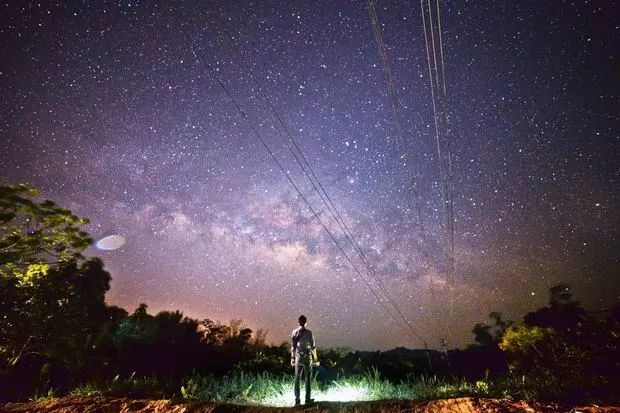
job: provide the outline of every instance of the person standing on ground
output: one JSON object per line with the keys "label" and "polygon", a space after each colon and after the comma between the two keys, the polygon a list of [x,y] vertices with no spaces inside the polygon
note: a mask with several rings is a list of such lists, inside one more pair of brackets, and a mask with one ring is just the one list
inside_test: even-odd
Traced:
{"label": "person standing on ground", "polygon": [[295,367],[295,380],[294,384],[295,402],[296,407],[300,404],[300,381],[303,373],[305,382],[305,405],[314,401],[311,397],[311,390],[312,368],[313,364],[319,366],[314,337],[311,331],[306,328],[307,319],[303,314],[298,318],[299,327],[292,331],[291,366]]}

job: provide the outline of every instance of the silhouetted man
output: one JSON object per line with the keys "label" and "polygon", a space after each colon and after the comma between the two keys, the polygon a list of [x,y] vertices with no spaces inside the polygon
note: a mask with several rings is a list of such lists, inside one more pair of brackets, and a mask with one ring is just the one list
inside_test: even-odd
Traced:
{"label": "silhouetted man", "polygon": [[311,331],[305,328],[307,320],[305,316],[301,315],[298,320],[300,326],[292,332],[291,365],[295,367],[295,380],[294,384],[295,402],[296,406],[300,404],[300,381],[303,373],[305,382],[305,404],[312,403],[311,392],[312,364],[318,365],[318,359],[313,335]]}

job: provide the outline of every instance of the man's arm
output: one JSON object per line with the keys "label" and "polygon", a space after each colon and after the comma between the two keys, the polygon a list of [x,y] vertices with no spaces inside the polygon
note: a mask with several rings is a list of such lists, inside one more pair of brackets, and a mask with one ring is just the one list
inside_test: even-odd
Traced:
{"label": "man's arm", "polygon": [[311,351],[313,359],[313,363],[318,366],[320,364],[318,358],[317,352],[316,350],[316,346],[313,334],[311,334],[310,343],[311,347]]}
{"label": "man's arm", "polygon": [[297,344],[295,334],[294,336],[294,332],[291,339],[291,366],[294,366],[295,362],[295,353]]}

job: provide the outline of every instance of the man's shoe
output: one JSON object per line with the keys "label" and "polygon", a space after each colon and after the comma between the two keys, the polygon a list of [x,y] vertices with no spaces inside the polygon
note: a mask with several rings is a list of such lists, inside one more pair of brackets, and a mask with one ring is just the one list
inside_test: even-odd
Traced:
{"label": "man's shoe", "polygon": [[295,407],[300,406],[300,404],[301,404],[299,399],[296,399],[295,402]]}
{"label": "man's shoe", "polygon": [[314,403],[314,399],[310,398],[311,399],[306,399],[305,402],[305,404],[310,404]]}

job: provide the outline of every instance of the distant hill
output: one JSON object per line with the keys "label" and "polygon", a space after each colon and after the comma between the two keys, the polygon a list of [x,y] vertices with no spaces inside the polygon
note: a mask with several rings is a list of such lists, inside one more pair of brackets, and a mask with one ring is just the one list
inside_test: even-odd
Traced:
{"label": "distant hill", "polygon": [[426,358],[428,353],[432,357],[441,355],[443,353],[437,350],[425,349],[411,349],[404,347],[397,347],[391,350],[383,351],[357,351],[358,354],[363,355],[370,355],[379,353],[386,355],[391,355],[408,358]]}

